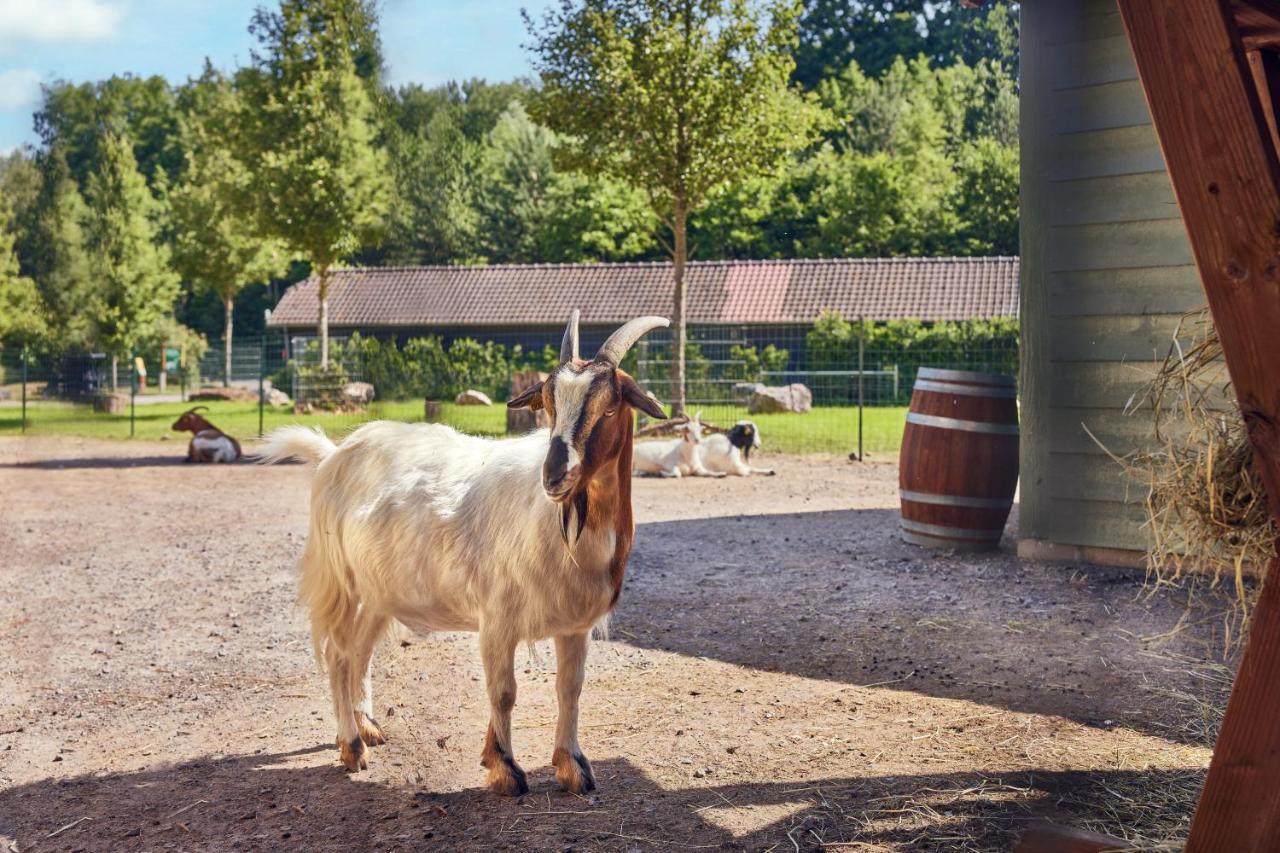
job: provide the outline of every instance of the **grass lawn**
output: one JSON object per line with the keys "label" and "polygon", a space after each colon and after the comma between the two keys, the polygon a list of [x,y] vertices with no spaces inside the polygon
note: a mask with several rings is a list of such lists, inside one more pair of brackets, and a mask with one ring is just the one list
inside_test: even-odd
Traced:
{"label": "grass lawn", "polygon": [[[857,408],[847,407],[823,407],[806,414],[761,414],[752,416],[760,428],[765,451],[792,453],[821,452],[846,454],[857,449]],[[89,405],[28,401],[28,433],[111,438],[129,438],[129,416],[94,413]],[[295,423],[322,426],[329,435],[338,437],[371,419],[421,420],[424,412],[421,401],[374,403],[367,413],[297,415],[290,405],[265,409],[264,429]],[[863,423],[864,446],[868,453],[889,454],[898,452],[904,427],[905,407],[866,408]],[[505,409],[500,404],[490,407],[442,405],[442,421],[466,433],[499,437],[505,430]],[[218,427],[244,441],[257,436],[259,414],[256,402],[209,402],[206,416]],[[192,404],[161,403],[136,406],[135,436],[141,439],[186,438],[170,431],[171,423]],[[742,407],[710,405],[700,407],[705,420],[726,427],[747,416]],[[6,404],[0,408],[0,435],[18,435],[21,431],[21,413],[18,405]]]}

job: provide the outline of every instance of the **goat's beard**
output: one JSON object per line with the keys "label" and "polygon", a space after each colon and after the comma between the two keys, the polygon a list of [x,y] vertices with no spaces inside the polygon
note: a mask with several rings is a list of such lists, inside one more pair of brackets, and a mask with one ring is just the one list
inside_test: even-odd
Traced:
{"label": "goat's beard", "polygon": [[[587,515],[587,495],[585,489],[561,504],[560,525],[561,536],[566,548],[572,552],[584,529]],[[576,530],[571,538],[570,536],[575,514],[577,519]]]}

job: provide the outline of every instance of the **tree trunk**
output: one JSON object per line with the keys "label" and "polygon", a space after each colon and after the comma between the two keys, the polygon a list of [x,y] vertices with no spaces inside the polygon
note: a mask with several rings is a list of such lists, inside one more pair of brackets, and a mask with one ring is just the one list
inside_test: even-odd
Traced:
{"label": "tree trunk", "polygon": [[234,297],[224,297],[225,318],[224,339],[224,374],[223,383],[224,387],[229,387],[232,373],[233,312],[234,304]]}
{"label": "tree trunk", "polygon": [[327,368],[329,363],[328,301],[329,291],[329,270],[327,266],[318,271],[318,300],[319,304],[318,325],[318,331],[320,338],[320,355],[322,368]]}
{"label": "tree trunk", "polygon": [[673,236],[673,273],[674,281],[673,320],[672,381],[671,400],[673,417],[684,414],[686,406],[685,370],[686,364],[686,310],[687,302],[685,280],[685,270],[687,259],[687,203],[682,199],[677,199],[674,207],[672,220]]}
{"label": "tree trunk", "polygon": [[111,389],[114,393],[118,388],[118,355],[113,354],[111,364]]}

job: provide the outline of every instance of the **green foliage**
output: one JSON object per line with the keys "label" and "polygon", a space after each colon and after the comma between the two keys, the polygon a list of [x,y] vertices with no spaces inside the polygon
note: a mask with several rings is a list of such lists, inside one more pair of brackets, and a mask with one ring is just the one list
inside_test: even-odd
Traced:
{"label": "green foliage", "polygon": [[12,215],[6,198],[0,194],[0,345],[20,345],[36,341],[46,332],[45,311],[34,283],[29,277],[21,275],[17,258],[14,252],[15,235],[10,228]]}
{"label": "green foliage", "polygon": [[148,190],[145,181],[136,168],[131,147],[128,141],[109,133],[102,138],[99,170],[91,176],[89,184],[89,245],[94,275],[100,283],[93,306],[101,345],[114,354],[123,355],[153,334],[161,320],[169,315],[178,292],[179,279],[170,267],[168,248],[157,244],[157,217],[160,205]]}
{"label": "green foliage", "polygon": [[345,0],[282,0],[278,15],[260,14],[254,28],[264,54],[254,54],[255,66],[239,77],[248,102],[238,158],[252,166],[252,205],[263,231],[279,239],[288,249],[308,259],[320,280],[322,362],[327,361],[327,275],[333,265],[355,254],[363,244],[380,240],[390,208],[389,162],[384,148],[376,146],[375,107],[367,81],[359,76],[354,55],[363,50],[362,27],[368,30],[365,5]]}
{"label": "green foliage", "polygon": [[722,373],[723,378],[748,382],[767,382],[766,374],[785,371],[788,366],[790,358],[789,350],[776,347],[774,344],[767,344],[762,351],[753,346],[734,344],[730,346],[729,357],[733,364],[726,365]]}
{"label": "green foliage", "polygon": [[[335,342],[331,354],[334,365],[340,365],[345,374],[373,384],[379,400],[427,399],[450,400],[463,391],[470,389],[480,390],[494,399],[504,398],[509,391],[511,372],[533,366],[541,370],[548,353],[544,350],[537,358],[526,357],[519,344],[509,348],[491,341],[479,342],[470,338],[457,338],[446,347],[439,336],[428,336],[410,339],[399,347],[395,341],[362,336],[357,333],[344,342]],[[299,367],[299,378],[313,384],[324,377],[318,367]],[[310,353],[303,361],[310,361],[315,353]]]}
{"label": "green foliage", "polygon": [[888,369],[896,365],[899,371],[899,402],[909,398],[919,367],[932,366],[1011,374],[1018,371],[1018,322],[1012,318],[955,322],[924,323],[918,320],[900,320],[883,323],[866,322],[861,325],[847,320],[838,312],[823,312],[806,336],[806,356],[809,370],[855,370],[858,363],[858,338],[863,334],[866,370]]}

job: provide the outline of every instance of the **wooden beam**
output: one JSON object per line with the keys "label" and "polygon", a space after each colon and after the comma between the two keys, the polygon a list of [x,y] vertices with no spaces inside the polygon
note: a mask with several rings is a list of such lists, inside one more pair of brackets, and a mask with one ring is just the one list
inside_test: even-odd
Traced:
{"label": "wooden beam", "polygon": [[[1118,0],[1133,52],[1254,453],[1254,459],[1269,495],[1280,497],[1280,166],[1231,6],[1222,0]],[[1190,851],[1259,851],[1276,849],[1280,834],[1280,576],[1265,584],[1255,611],[1249,643],[1236,679],[1186,849]],[[1273,512],[1280,507],[1280,499],[1272,498]],[[1273,559],[1268,573],[1280,571]]]}
{"label": "wooden beam", "polygon": [[1247,57],[1260,104],[1270,132],[1273,147],[1280,153],[1280,128],[1277,124],[1276,95],[1280,93],[1280,56],[1271,50],[1247,50]]}

